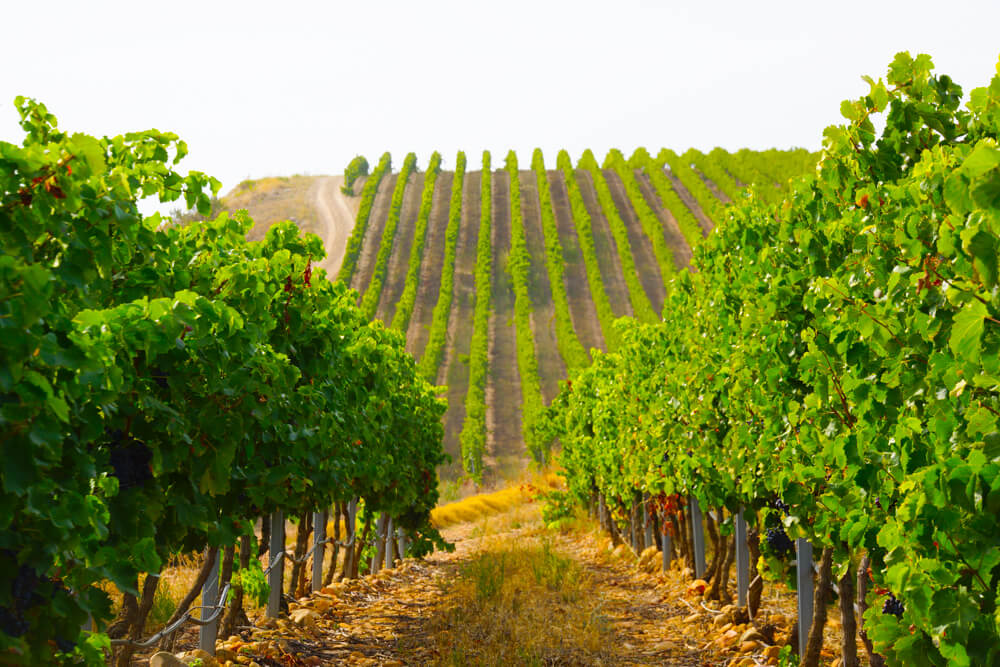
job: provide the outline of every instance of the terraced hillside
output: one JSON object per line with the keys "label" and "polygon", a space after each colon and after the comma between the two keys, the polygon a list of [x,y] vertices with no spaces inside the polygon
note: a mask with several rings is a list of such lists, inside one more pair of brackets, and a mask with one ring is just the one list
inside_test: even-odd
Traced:
{"label": "terraced hillside", "polygon": [[612,149],[601,164],[589,150],[574,166],[565,151],[549,166],[537,149],[529,162],[509,152],[502,167],[484,153],[481,169],[466,171],[464,153],[455,158],[456,171],[441,170],[438,154],[421,169],[411,153],[397,173],[387,163],[365,180],[365,190],[351,198],[359,214],[339,277],[359,291],[359,301],[374,316],[404,334],[425,375],[440,384],[449,404],[445,420],[447,449],[454,461],[441,475],[450,479],[470,471],[474,477],[505,475],[522,466],[528,458],[545,459],[550,446],[534,427],[538,412],[551,400],[568,373],[589,363],[594,350],[614,349],[618,343],[612,321],[622,315],[657,320],[674,277],[688,266],[694,248],[724,216],[726,208],[747,186],[776,199],[792,178],[815,167],[816,155],[803,150],[728,153],[724,150],[650,153],[639,148],[630,157]]}

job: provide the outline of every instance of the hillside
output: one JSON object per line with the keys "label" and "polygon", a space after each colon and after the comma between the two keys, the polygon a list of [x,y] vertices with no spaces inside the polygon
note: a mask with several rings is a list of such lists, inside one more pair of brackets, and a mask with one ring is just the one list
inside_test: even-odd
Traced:
{"label": "hillside", "polygon": [[[463,475],[462,432],[479,432],[484,446],[482,469],[488,477],[510,477],[530,459],[544,457],[548,446],[532,430],[540,408],[549,403],[570,371],[589,364],[592,351],[614,349],[618,343],[612,323],[616,317],[635,316],[644,321],[657,319],[675,274],[689,265],[693,249],[724,215],[724,208],[751,184],[770,197],[779,197],[789,179],[814,167],[816,155],[803,151],[675,152],[665,149],[654,156],[642,149],[627,157],[612,150],[600,164],[588,150],[574,166],[565,152],[547,166],[540,152],[518,166],[516,156],[508,155],[506,168],[493,163],[484,180],[481,163],[472,159],[460,175],[433,167],[434,179],[411,159],[397,172],[388,167],[357,178],[351,195],[342,192],[343,176],[271,178],[241,183],[222,202],[226,210],[247,209],[257,222],[251,236],[261,238],[272,222],[288,218],[324,239],[328,256],[321,266],[356,290],[374,317],[406,334],[407,346],[432,380],[443,387],[449,406],[445,420],[445,446],[454,461],[440,474],[447,480]],[[489,302],[482,386],[470,394],[470,363],[477,363],[473,353],[478,259],[487,250],[490,257]],[[342,269],[344,252],[356,247],[352,260]],[[475,421],[471,425],[466,418],[471,399]],[[488,249],[480,237],[481,230],[489,230]],[[408,307],[397,308],[408,291]]]}
{"label": "hillside", "polygon": [[[484,467],[487,475],[511,476],[531,454],[543,458],[546,446],[532,431],[540,407],[551,401],[569,370],[589,363],[590,349],[606,350],[618,344],[610,323],[619,316],[634,315],[646,320],[657,319],[673,276],[688,265],[694,248],[723,215],[723,207],[750,183],[776,197],[790,178],[814,167],[815,156],[803,150],[729,153],[718,149],[710,153],[661,151],[655,157],[641,149],[628,158],[613,150],[600,165],[588,150],[574,168],[566,155],[546,167],[539,151],[529,165],[508,154],[506,168],[498,168],[495,155],[488,177],[490,197],[484,209],[482,195],[486,182],[474,159],[458,184],[455,172],[441,171],[429,189],[425,173],[408,167],[405,184],[399,171],[372,177],[370,214],[353,230],[358,246],[356,265],[339,276],[360,292],[360,299],[376,304],[375,316],[406,333],[409,348],[420,361],[433,334],[431,314],[441,299],[451,297],[445,344],[439,359],[422,360],[437,383],[447,387],[446,448],[454,460],[442,476],[451,479],[462,474],[462,433],[470,403],[475,411],[478,391],[470,392],[470,363],[475,364],[472,346],[477,289],[476,266],[480,231],[488,230],[491,265],[483,424],[474,425],[485,437]],[[415,284],[414,316],[404,323],[393,317],[410,264],[420,268],[409,277]],[[447,266],[447,224],[455,214],[460,222]],[[441,294],[442,272],[454,271],[452,294]],[[360,202],[364,186],[358,183],[351,201]],[[372,287],[374,274],[385,273]]]}

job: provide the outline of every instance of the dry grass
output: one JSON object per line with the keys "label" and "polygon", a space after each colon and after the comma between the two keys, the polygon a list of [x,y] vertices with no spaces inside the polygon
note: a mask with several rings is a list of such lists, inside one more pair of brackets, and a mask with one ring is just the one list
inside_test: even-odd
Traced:
{"label": "dry grass", "polygon": [[595,664],[600,662],[611,634],[611,627],[603,612],[599,598],[589,594],[590,579],[575,561],[559,553],[549,540],[529,537],[512,541],[507,533],[463,564],[457,577],[443,587],[442,594],[446,611],[432,619],[431,628],[439,657],[432,665],[498,665]]}
{"label": "dry grass", "polygon": [[506,512],[514,507],[534,500],[541,494],[552,489],[561,488],[563,482],[554,471],[536,473],[527,477],[518,484],[489,493],[473,495],[458,501],[435,508],[430,515],[434,526],[439,529],[462,523],[472,522],[482,518]]}
{"label": "dry grass", "polygon": [[248,235],[249,240],[258,240],[263,238],[267,230],[273,223],[285,220],[293,220],[304,231],[319,233],[319,220],[312,203],[310,193],[317,177],[296,175],[289,177],[271,177],[260,179],[243,181],[223,197],[222,204],[225,210],[233,211],[245,208],[256,223]]}
{"label": "dry grass", "polygon": [[[552,471],[524,475],[517,485],[489,493],[474,495],[432,510],[432,522],[438,528],[495,517],[498,522],[482,521],[476,528],[480,536],[500,530],[508,530],[524,519],[517,506],[528,504],[547,490],[559,487],[562,480]],[[174,557],[162,571],[153,606],[146,623],[145,634],[150,635],[162,628],[194,583],[201,564],[201,554],[188,554]],[[286,179],[275,179],[241,183],[234,191],[267,192],[280,187]],[[285,531],[286,549],[294,550],[298,524],[287,521]],[[122,594],[114,585],[107,583],[104,587],[111,597],[115,614],[121,608]],[[253,618],[262,613],[264,608],[258,607],[249,597],[243,602],[248,615]],[[285,566],[285,591],[290,583],[291,566]],[[341,540],[347,535],[346,523],[341,519],[339,525]],[[331,518],[327,523],[327,536],[334,535],[334,523]],[[330,550],[327,547],[324,573],[329,566]],[[201,605],[200,594],[192,606]],[[311,574],[311,565],[307,564],[306,577]],[[266,567],[267,555],[260,560]],[[342,548],[339,560],[343,559],[344,552]]]}

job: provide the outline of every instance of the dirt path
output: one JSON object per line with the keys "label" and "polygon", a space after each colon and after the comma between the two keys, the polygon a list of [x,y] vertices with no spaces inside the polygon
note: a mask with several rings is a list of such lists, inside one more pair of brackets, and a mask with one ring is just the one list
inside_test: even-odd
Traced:
{"label": "dirt path", "polygon": [[395,237],[376,316],[388,326],[392,321],[396,306],[404,288],[408,269],[409,260],[415,234],[415,228],[420,206],[425,176],[423,172],[413,172],[406,185]]}
{"label": "dirt path", "polygon": [[419,360],[422,356],[428,340],[430,328],[441,282],[442,263],[444,258],[450,201],[454,172],[443,171],[438,174],[427,232],[415,304],[407,335],[407,351]]}
{"label": "dirt path", "polygon": [[[318,265],[326,270],[329,278],[334,279],[342,264],[348,238],[354,226],[360,203],[360,196],[346,196],[340,189],[344,181],[344,176],[318,177],[310,190],[309,197],[318,215],[321,233],[326,251],[326,258]],[[355,191],[359,193],[363,184],[355,182]]]}
{"label": "dirt path", "polygon": [[552,298],[552,293],[546,266],[546,252],[536,177],[534,171],[522,170],[519,175],[523,220],[527,248],[531,258],[529,292],[533,306],[532,322],[542,394],[545,404],[549,404],[559,391],[559,381],[566,379],[566,366],[559,352],[555,328],[555,313]]}
{"label": "dirt path", "polygon": [[486,403],[487,453],[484,463],[489,470],[503,477],[521,469],[525,451],[521,430],[521,407],[522,399],[517,358],[515,325],[513,320],[515,295],[505,267],[510,253],[511,235],[509,175],[504,169],[493,172],[492,225],[493,241],[492,310],[490,320],[489,361],[485,399]]}
{"label": "dirt path", "polygon": [[675,267],[679,270],[689,266],[692,256],[692,251],[682,233],[674,216],[664,207],[646,173],[640,169],[636,169],[635,174],[644,198],[659,219],[663,230],[666,243],[671,250]]}
{"label": "dirt path", "polygon": [[391,202],[392,195],[398,175],[394,174],[386,174],[379,183],[355,271],[352,277],[350,286],[358,291],[360,300],[370,283],[386,223]]}
{"label": "dirt path", "polygon": [[453,479],[462,473],[459,437],[465,416],[465,400],[468,387],[469,373],[468,356],[470,352],[475,298],[475,282],[474,278],[480,210],[481,171],[466,172],[463,190],[462,220],[456,247],[456,260],[452,309],[448,327],[448,340],[436,383],[447,385],[448,408],[445,417],[444,449],[453,459],[451,465],[439,468],[442,478]]}
{"label": "dirt path", "polygon": [[[416,665],[668,665],[679,667],[725,664],[718,651],[701,647],[710,631],[683,621],[691,612],[683,597],[686,583],[677,572],[653,576],[636,569],[635,559],[607,549],[607,540],[585,526],[574,532],[558,533],[544,529],[537,501],[473,523],[460,524],[442,532],[456,546],[453,553],[436,552],[422,560],[408,559],[397,566],[357,580],[339,582],[291,605],[291,613],[309,617],[300,625],[283,618],[269,623],[259,618],[258,626],[227,644],[262,665],[304,665],[337,664],[362,667]],[[506,568],[492,569],[506,554],[533,557],[533,563],[567,568],[573,580],[549,579],[564,589],[552,591],[534,581],[528,564],[513,562]],[[498,616],[497,608],[513,595],[516,617]],[[531,588],[512,591],[524,582]],[[495,596],[477,599],[477,592]]]}
{"label": "dirt path", "polygon": [[661,313],[666,296],[663,278],[650,240],[647,236],[630,201],[624,184],[616,171],[612,169],[602,171],[611,194],[615,206],[626,228],[636,267],[639,280],[656,314]]}
{"label": "dirt path", "polygon": [[696,218],[703,232],[703,236],[707,236],[715,226],[713,221],[706,215],[699,205],[694,197],[678,178],[665,166],[663,170],[670,180],[675,191],[684,204],[689,208]]}
{"label": "dirt path", "polygon": [[574,328],[581,343],[588,352],[594,348],[606,350],[601,329],[586,273],[586,268],[572,216],[572,211],[563,174],[558,170],[549,170],[547,174],[555,218],[563,253],[565,271],[564,278],[569,306]]}
{"label": "dirt path", "polygon": [[616,317],[634,315],[623,273],[616,243],[604,214],[598,201],[590,173],[584,170],[576,170],[575,174],[585,206],[592,220],[594,244],[602,279],[613,311]]}

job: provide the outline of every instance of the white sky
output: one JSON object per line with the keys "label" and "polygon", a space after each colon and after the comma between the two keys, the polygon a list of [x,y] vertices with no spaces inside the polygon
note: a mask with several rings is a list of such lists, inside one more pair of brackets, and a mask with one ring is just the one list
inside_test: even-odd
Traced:
{"label": "white sky", "polygon": [[589,146],[601,160],[608,148],[723,148],[819,147],[824,126],[839,122],[839,101],[868,91],[860,75],[883,76],[896,51],[930,52],[938,72],[950,74],[966,90],[989,83],[1000,55],[1000,0],[792,2],[545,1],[307,2],[288,0],[266,2],[49,0],[5,0],[0,9],[3,44],[0,66],[0,141],[22,141],[12,100],[19,93],[39,98],[58,118],[63,129],[101,135],[153,127],[177,132],[192,150],[180,168],[203,170],[223,180],[223,193],[245,178],[272,175],[340,173],[353,155],[362,153],[373,163],[384,150],[392,151],[397,169],[407,151],[416,151],[421,168],[436,148],[451,169],[457,149],[464,149],[475,166],[484,147],[494,152],[494,165],[513,147],[526,165],[533,147],[541,146],[551,166],[560,147],[576,158]]}

